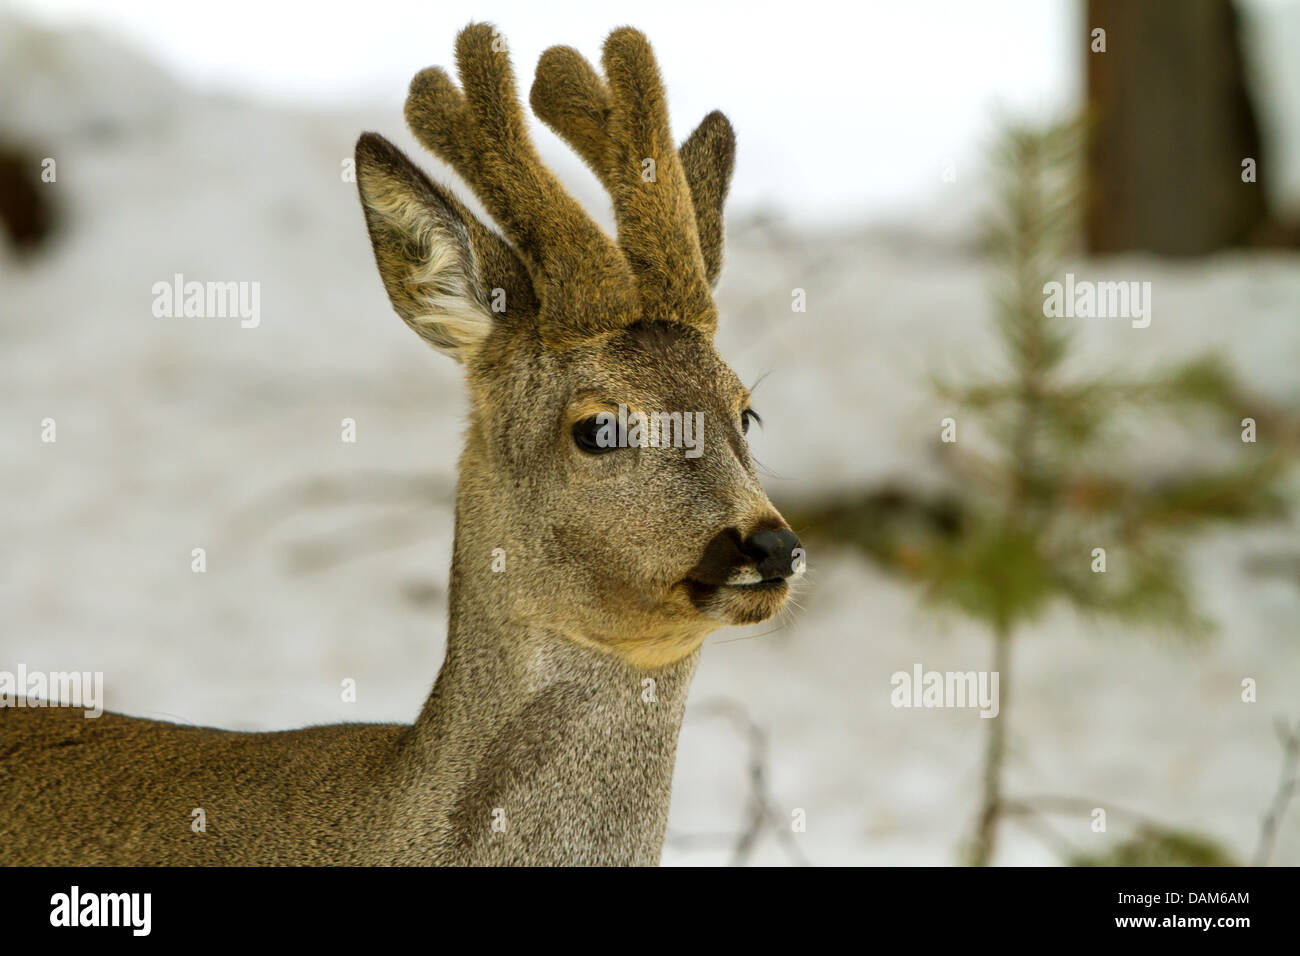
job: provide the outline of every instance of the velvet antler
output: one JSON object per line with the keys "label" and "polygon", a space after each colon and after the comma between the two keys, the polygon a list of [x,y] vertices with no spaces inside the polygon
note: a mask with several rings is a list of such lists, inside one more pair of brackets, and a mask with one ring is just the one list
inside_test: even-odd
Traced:
{"label": "velvet antler", "polygon": [[647,316],[689,322],[712,332],[716,326],[716,311],[709,291],[721,267],[722,211],[734,161],[734,136],[725,115],[711,112],[676,153],[673,149],[663,85],[651,47],[642,33],[627,27],[614,31],[605,43],[602,61],[608,81],[602,79],[582,55],[568,46],[548,48],[540,61],[530,96],[533,111],[573,147],[593,170],[612,196],[619,232],[619,244],[630,263]]}
{"label": "velvet antler", "polygon": [[542,164],[530,140],[516,91],[513,72],[503,41],[490,24],[467,25],[456,38],[456,57],[462,89],[458,89],[441,67],[424,69],[413,79],[405,108],[407,122],[419,142],[446,161],[466,180],[512,242],[529,270],[540,304],[538,323],[544,336],[556,344],[621,327],[640,316],[641,307],[627,262],[613,243]]}

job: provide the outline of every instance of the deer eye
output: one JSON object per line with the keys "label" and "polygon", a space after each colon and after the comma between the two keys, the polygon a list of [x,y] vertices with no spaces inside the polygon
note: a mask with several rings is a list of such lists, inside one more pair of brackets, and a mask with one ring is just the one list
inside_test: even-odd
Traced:
{"label": "deer eye", "polygon": [[572,435],[576,445],[584,452],[595,455],[603,454],[616,450],[618,445],[611,441],[610,430],[601,419],[596,416],[592,416],[573,423]]}
{"label": "deer eye", "polygon": [[742,433],[747,434],[749,430],[751,420],[756,422],[761,425],[762,421],[759,415],[752,409],[747,408],[741,412]]}

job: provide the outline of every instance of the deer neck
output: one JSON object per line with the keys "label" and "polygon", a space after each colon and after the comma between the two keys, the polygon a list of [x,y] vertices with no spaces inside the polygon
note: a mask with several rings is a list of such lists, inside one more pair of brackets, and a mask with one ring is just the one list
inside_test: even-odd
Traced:
{"label": "deer neck", "polygon": [[[405,749],[403,797],[396,814],[397,842],[410,862],[477,864],[658,864],[666,825],[676,744],[699,651],[656,671],[635,669],[614,655],[577,644],[521,613],[509,594],[508,574],[492,571],[492,548],[505,539],[466,520],[492,511],[467,505],[464,487],[458,494],[456,542],[451,575],[448,647],[443,667]],[[411,841],[412,832],[425,834],[428,840]]]}

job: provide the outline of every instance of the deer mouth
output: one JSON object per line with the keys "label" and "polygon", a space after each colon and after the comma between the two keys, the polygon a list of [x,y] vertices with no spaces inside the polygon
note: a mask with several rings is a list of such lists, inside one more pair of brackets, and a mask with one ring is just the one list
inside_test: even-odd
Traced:
{"label": "deer mouth", "polygon": [[687,578],[685,582],[693,593],[698,593],[702,595],[712,594],[721,591],[728,591],[740,593],[765,593],[786,591],[789,587],[787,579],[780,578],[750,581],[730,581],[722,583],[714,583],[691,578]]}
{"label": "deer mouth", "polygon": [[742,592],[764,592],[784,590],[788,590],[788,581],[783,578],[775,578],[755,581],[731,582],[718,586]]}
{"label": "deer mouth", "polygon": [[687,578],[685,582],[689,598],[694,607],[709,617],[730,625],[741,625],[758,623],[771,617],[781,610],[789,596],[790,586],[785,578],[748,581],[729,581],[725,583],[713,583]]}

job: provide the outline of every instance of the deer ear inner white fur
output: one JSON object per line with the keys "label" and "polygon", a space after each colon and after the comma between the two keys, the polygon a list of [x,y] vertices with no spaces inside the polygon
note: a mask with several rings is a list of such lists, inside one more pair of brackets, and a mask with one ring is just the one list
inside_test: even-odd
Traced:
{"label": "deer ear inner white fur", "polygon": [[394,310],[428,344],[462,362],[480,344],[493,327],[494,318],[486,291],[480,287],[476,258],[468,228],[453,209],[436,194],[435,188],[416,171],[359,158],[358,181],[379,271]]}

